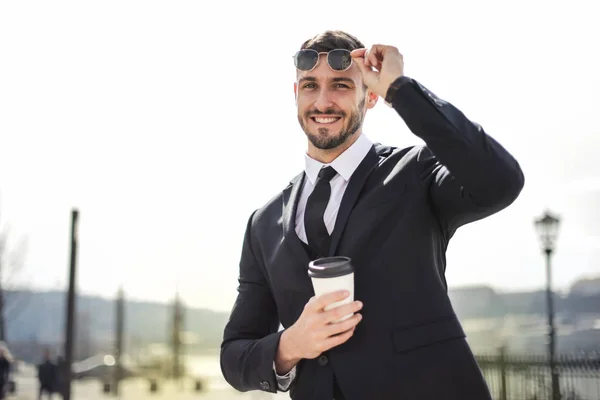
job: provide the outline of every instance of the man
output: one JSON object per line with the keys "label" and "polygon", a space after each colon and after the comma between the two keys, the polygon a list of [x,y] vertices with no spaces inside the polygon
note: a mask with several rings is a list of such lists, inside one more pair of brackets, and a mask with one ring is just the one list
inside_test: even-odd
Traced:
{"label": "man", "polygon": [[9,386],[14,383],[10,378],[11,368],[13,361],[12,356],[8,348],[4,342],[0,342],[0,399],[6,399],[7,392],[12,393]]}
{"label": "man", "polygon": [[57,371],[57,367],[51,360],[50,353],[47,349],[44,352],[44,360],[38,367],[39,393],[38,398],[41,400],[44,393],[45,393],[50,400],[56,388]]}
{"label": "man", "polygon": [[[221,351],[221,366],[225,379],[238,391],[262,390],[267,392],[288,391],[295,400],[490,399],[490,393],[465,339],[465,335],[449,301],[445,276],[445,252],[450,239],[460,226],[487,217],[507,207],[516,199],[525,183],[521,168],[509,153],[451,104],[438,98],[413,79],[404,76],[402,54],[392,46],[376,45],[368,49],[354,37],[341,31],[328,31],[305,42],[296,56],[297,80],[294,86],[300,124],[308,139],[305,171],[295,177],[283,191],[249,217],[240,262],[238,296],[226,326]],[[307,271],[310,260],[331,255],[349,256],[355,269],[355,301],[325,312],[324,307],[345,297],[345,293],[331,293],[316,298]],[[362,130],[364,117],[380,97],[386,100],[410,128],[427,145],[400,149],[371,143]],[[339,323],[329,323],[354,311],[354,317]]]}

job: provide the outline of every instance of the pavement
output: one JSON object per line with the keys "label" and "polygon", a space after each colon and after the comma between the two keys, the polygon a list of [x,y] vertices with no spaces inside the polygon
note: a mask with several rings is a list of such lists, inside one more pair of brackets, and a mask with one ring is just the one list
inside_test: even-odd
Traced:
{"label": "pavement", "polygon": [[[151,392],[149,380],[141,378],[124,380],[120,386],[120,392],[118,396],[103,393],[103,387],[101,381],[90,379],[72,382],[71,400],[107,400],[112,399],[135,400],[190,400],[194,399],[213,400],[277,400],[290,399],[286,392],[275,395],[259,392],[241,393],[234,390],[222,379],[214,379],[204,382],[204,389],[200,392],[196,392],[194,382],[184,380],[181,385],[172,381],[159,381],[157,392]],[[34,374],[20,373],[13,376],[16,384],[16,393],[8,396],[7,400],[37,400],[38,383]],[[52,399],[61,400],[60,396],[54,395]]]}

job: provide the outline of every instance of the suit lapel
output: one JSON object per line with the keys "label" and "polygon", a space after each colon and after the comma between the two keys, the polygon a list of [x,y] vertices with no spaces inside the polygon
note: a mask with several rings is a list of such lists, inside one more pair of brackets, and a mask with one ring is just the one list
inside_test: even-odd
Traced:
{"label": "suit lapel", "polygon": [[375,166],[378,165],[379,157],[373,145],[366,156],[352,175],[349,182],[341,202],[331,240],[331,244],[329,254],[331,256],[335,255],[349,216],[369,175]]}
{"label": "suit lapel", "polygon": [[296,255],[298,260],[302,262],[305,267],[308,269],[309,257],[301,241],[297,235],[295,229],[295,221],[298,204],[305,177],[304,172],[295,177],[290,183],[290,184],[283,192],[282,217],[283,215],[283,231],[284,241]]}

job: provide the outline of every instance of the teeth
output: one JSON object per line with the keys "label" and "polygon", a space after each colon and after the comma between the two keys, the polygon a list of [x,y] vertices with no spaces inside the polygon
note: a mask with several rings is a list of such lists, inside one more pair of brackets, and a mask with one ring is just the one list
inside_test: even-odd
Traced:
{"label": "teeth", "polygon": [[332,123],[338,120],[339,119],[338,117],[330,118],[322,118],[316,117],[314,118],[317,123]]}

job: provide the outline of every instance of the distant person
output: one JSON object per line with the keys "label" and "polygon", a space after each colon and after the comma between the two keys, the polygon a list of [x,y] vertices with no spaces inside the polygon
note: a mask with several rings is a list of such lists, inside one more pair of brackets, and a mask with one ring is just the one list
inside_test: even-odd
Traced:
{"label": "distant person", "polygon": [[10,371],[13,360],[11,355],[8,349],[4,343],[0,343],[0,399],[5,399],[7,387],[10,381]]}
{"label": "distant person", "polygon": [[[448,101],[442,100],[414,79],[404,75],[404,59],[397,47],[377,44],[367,49],[357,38],[343,31],[327,31],[304,42],[293,58],[296,77],[294,92],[298,121],[307,138],[304,169],[266,203],[248,217],[239,263],[238,294],[224,331],[220,360],[224,377],[237,391],[289,391],[293,400],[490,400],[490,391],[474,357],[448,295],[446,277],[446,249],[459,228],[497,213],[516,201],[524,185],[524,175],[516,159],[484,130]],[[350,256],[354,270],[354,301],[328,311],[327,306],[349,297],[349,292],[337,291],[316,297],[308,271],[309,261],[332,256]],[[373,143],[363,130],[365,117],[381,98],[392,108],[388,110],[424,144],[402,148]],[[265,93],[272,89],[275,50],[269,52],[258,90]],[[261,129],[281,129],[267,116],[268,121],[253,121],[248,127],[259,146]],[[255,184],[272,178],[268,175],[242,178]],[[259,104],[255,112],[260,116],[268,104]],[[438,67],[458,62],[456,58],[444,60]],[[253,97],[249,93],[241,107],[248,107]],[[353,315],[342,322],[335,322],[345,315]]]}
{"label": "distant person", "polygon": [[46,392],[48,399],[52,399],[52,394],[56,391],[57,387],[57,366],[51,361],[50,352],[47,350],[45,350],[44,355],[44,360],[38,367],[39,393],[38,399],[42,399],[43,394]]}
{"label": "distant person", "polygon": [[62,398],[66,397],[65,396],[66,388],[66,363],[64,357],[58,355],[56,362],[56,385],[55,392],[59,393]]}

